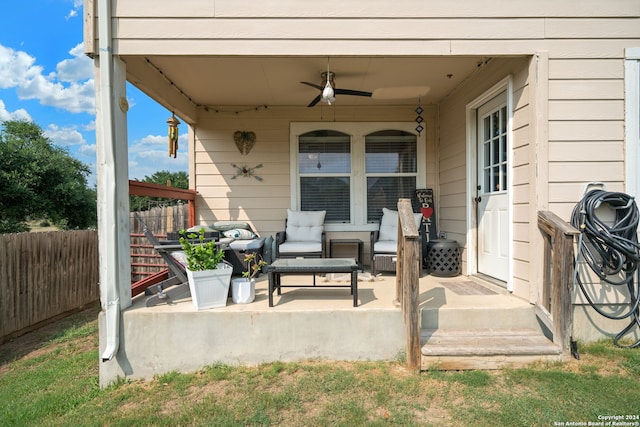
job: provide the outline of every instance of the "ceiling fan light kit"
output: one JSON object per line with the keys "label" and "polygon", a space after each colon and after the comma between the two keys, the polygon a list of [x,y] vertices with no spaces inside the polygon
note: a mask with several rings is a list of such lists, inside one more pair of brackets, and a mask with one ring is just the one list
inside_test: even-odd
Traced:
{"label": "ceiling fan light kit", "polygon": [[334,78],[335,80],[335,73],[329,71],[321,73],[321,83],[320,85],[308,82],[299,82],[312,87],[320,91],[320,93],[309,103],[308,107],[312,107],[321,101],[331,105],[335,100],[336,95],[347,95],[356,96],[371,97],[372,93],[370,92],[347,89],[342,89],[336,88]]}

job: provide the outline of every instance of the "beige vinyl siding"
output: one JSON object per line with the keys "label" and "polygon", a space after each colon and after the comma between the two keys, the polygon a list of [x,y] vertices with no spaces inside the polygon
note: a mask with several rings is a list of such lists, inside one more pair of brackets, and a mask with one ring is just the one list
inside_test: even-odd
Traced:
{"label": "beige vinyl siding", "polygon": [[[528,284],[536,278],[541,250],[535,212],[546,208],[568,220],[588,181],[604,181],[610,190],[624,190],[624,48],[640,46],[640,0],[536,0],[482,0],[461,2],[402,0],[391,2],[365,0],[306,2],[295,0],[256,1],[242,0],[193,0],[177,8],[166,0],[119,0],[114,2],[114,54],[124,55],[174,55],[335,56],[470,56],[492,60],[434,107],[430,107],[427,122],[427,187],[435,188],[439,229],[463,244],[475,225],[467,224],[468,194],[467,166],[465,106],[507,75],[513,75],[512,147],[513,277],[514,293],[535,299]],[[289,201],[289,122],[319,120],[317,113],[306,109],[282,107],[236,115],[199,112],[196,128],[195,183],[200,194],[198,210],[201,221],[220,219],[250,219],[262,234],[272,234],[282,228]],[[336,108],[336,117],[326,115],[323,120],[350,121],[412,121],[415,117],[404,109],[359,107],[351,109]],[[248,156],[240,155],[232,141],[233,131],[248,129],[257,133],[257,145]],[[252,167],[261,162],[265,166],[255,172],[265,180],[261,183],[252,178],[229,179],[235,172],[230,163]],[[463,268],[466,273],[466,247]]]}
{"label": "beige vinyl siding", "polygon": [[[196,130],[195,155],[195,172],[191,185],[196,187],[199,193],[197,204],[197,222],[210,223],[219,220],[234,220],[249,221],[255,230],[265,237],[283,229],[286,216],[286,209],[290,207],[290,151],[289,130],[291,122],[318,122],[321,129],[319,109],[274,107],[241,113],[202,113]],[[325,122],[333,122],[335,113],[335,122],[374,122],[378,121],[413,122],[415,115],[412,108],[399,107],[358,108],[322,107]],[[424,111],[426,139],[426,182],[418,185],[437,189],[435,142],[435,123],[436,111],[434,107],[425,106]],[[233,140],[233,133],[238,130],[249,130],[256,133],[256,145],[245,157],[238,151]],[[242,177],[232,178],[237,172],[233,165],[255,167],[258,163],[264,166],[254,171],[263,180],[259,181],[252,177]],[[358,237],[367,243],[369,239],[368,233],[359,232]]]}
{"label": "beige vinyl siding", "polygon": [[[513,231],[514,293],[529,298],[529,263],[531,258],[529,243],[531,217],[530,212],[531,207],[529,193],[531,146],[529,127],[529,77],[527,72],[529,67],[529,58],[515,58],[507,60],[492,61],[470,81],[463,89],[458,91],[440,105],[439,175],[440,187],[440,230],[447,232],[447,236],[465,245],[468,229],[472,230],[476,226],[468,226],[466,222],[467,207],[471,206],[472,200],[467,200],[467,178],[475,182],[475,178],[466,176],[466,128],[460,124],[466,122],[466,106],[484,92],[508,75],[513,75],[513,150],[511,164],[513,172],[511,186],[514,218]],[[463,261],[463,272],[467,273],[466,256],[466,248],[464,248]]]}
{"label": "beige vinyl siding", "polygon": [[[549,162],[548,166],[549,188],[549,208],[563,218],[569,221],[574,206],[584,193],[586,183],[600,181],[605,183],[606,189],[624,189],[624,95],[623,64],[621,59],[588,59],[572,60],[549,58]],[[591,56],[598,56],[598,52],[592,52]]]}
{"label": "beige vinyl siding", "polygon": [[[113,4],[114,53],[121,55],[139,54],[194,55],[202,54],[295,55],[351,55],[355,53],[365,55],[519,55],[542,51],[555,52],[554,56],[580,59],[591,56],[596,51],[600,57],[620,57],[620,41],[638,38],[640,6],[637,0],[591,1],[517,1],[503,2],[492,0],[466,2],[405,0],[393,2],[359,0],[320,2],[306,2],[287,0],[263,2],[228,0],[192,0],[177,7],[166,0],[117,0]],[[97,19],[93,14],[87,13],[87,19]],[[88,8],[95,1],[87,0]]]}
{"label": "beige vinyl siding", "polygon": [[166,16],[170,14],[177,17],[204,16],[223,18],[244,17],[248,18],[283,17],[310,18],[372,18],[376,17],[403,18],[418,16],[447,17],[457,16],[478,17],[492,16],[506,18],[515,16],[526,17],[537,17],[541,16],[558,17],[574,16],[579,17],[601,16],[603,17],[636,16],[640,14],[640,7],[636,0],[618,0],[605,2],[598,0],[564,1],[550,0],[496,2],[495,0],[481,0],[453,2],[446,0],[417,1],[413,0],[397,0],[393,2],[365,0],[328,0],[321,2],[302,2],[298,0],[284,0],[264,2],[257,2],[253,0],[191,0],[181,3],[178,9],[174,3],[164,0],[119,0],[114,3],[114,16]]}

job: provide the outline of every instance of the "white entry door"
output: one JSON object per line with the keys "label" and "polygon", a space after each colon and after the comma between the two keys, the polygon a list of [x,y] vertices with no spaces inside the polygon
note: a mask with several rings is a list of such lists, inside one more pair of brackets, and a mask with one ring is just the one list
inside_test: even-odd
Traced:
{"label": "white entry door", "polygon": [[508,161],[507,142],[507,104],[506,93],[503,92],[480,107],[477,111],[478,134],[477,139],[478,166],[477,195],[476,199],[478,232],[477,239],[477,269],[479,273],[507,282],[508,276],[509,240],[508,192],[510,183],[507,182]]}

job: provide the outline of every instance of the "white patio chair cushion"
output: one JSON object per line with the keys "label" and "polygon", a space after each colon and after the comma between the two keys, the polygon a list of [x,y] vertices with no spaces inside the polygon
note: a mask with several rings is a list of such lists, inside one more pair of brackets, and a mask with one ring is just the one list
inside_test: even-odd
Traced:
{"label": "white patio chair cushion", "polygon": [[[286,242],[316,242],[320,243],[322,240],[322,235],[326,211],[293,211],[288,209],[287,215],[286,234]],[[281,244],[280,251],[284,251]]]}
{"label": "white patio chair cushion", "polygon": [[380,240],[374,243],[374,253],[390,253],[395,254],[397,251],[397,241],[388,241],[390,240],[380,241]]}
{"label": "white patio chair cushion", "polygon": [[229,249],[234,250],[246,251],[247,250],[256,250],[261,248],[264,244],[266,238],[256,238],[249,240],[235,240],[229,243]]}
{"label": "white patio chair cushion", "polygon": [[[380,224],[378,241],[390,241],[397,242],[398,211],[396,211],[385,208],[383,208],[383,215]],[[422,217],[422,213],[414,213],[414,218],[416,223],[416,227],[419,228]]]}
{"label": "white patio chair cushion", "polygon": [[295,242],[286,241],[279,246],[279,252],[288,254],[293,253],[299,253],[322,252],[322,242],[313,242],[309,241],[303,242]]}

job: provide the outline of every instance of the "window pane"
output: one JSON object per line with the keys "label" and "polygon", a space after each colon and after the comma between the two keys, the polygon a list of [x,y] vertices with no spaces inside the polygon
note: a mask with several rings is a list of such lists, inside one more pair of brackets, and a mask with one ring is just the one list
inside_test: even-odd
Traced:
{"label": "window pane", "polygon": [[493,150],[491,162],[492,165],[495,164],[499,163],[501,158],[500,153],[500,146],[498,138],[494,139],[491,142]]}
{"label": "window pane", "polygon": [[507,179],[507,173],[506,164],[502,164],[501,167],[501,180],[502,184],[500,190],[503,191],[507,190],[507,184],[508,186]]}
{"label": "window pane", "polygon": [[489,167],[485,168],[484,168],[483,172],[484,178],[484,182],[482,191],[485,193],[490,193],[492,185],[491,184],[491,172],[490,174],[491,168]]}
{"label": "window pane", "polygon": [[389,130],[385,130],[365,136],[366,152],[366,173],[415,173],[417,169],[417,136],[403,131]]}
{"label": "window pane", "polygon": [[299,148],[298,153],[299,173],[306,174],[350,173],[351,162],[350,149],[350,139],[349,135],[334,131],[328,130],[321,130],[304,134],[299,137]]}
{"label": "window pane", "polygon": [[301,195],[301,210],[305,211],[326,210],[325,222],[350,222],[350,179],[347,177],[300,177]]}
{"label": "window pane", "polygon": [[385,207],[393,210],[397,210],[398,199],[405,198],[412,200],[414,212],[418,210],[415,194],[416,186],[416,178],[412,176],[410,177],[367,177],[367,222],[376,222],[380,220],[382,216],[382,208]]}
{"label": "window pane", "polygon": [[485,141],[489,140],[491,136],[490,127],[490,117],[488,116],[483,119],[484,124],[483,127],[484,132],[483,141]]}
{"label": "window pane", "polygon": [[484,152],[483,165],[486,167],[491,165],[491,161],[490,144],[490,140],[487,142],[483,143]]}

